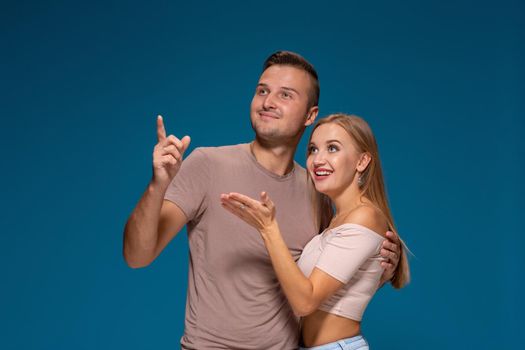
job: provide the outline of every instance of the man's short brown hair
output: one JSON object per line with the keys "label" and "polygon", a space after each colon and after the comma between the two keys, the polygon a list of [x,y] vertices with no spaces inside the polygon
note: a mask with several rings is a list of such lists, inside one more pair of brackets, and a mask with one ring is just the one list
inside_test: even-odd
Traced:
{"label": "man's short brown hair", "polygon": [[263,67],[263,72],[268,68],[274,65],[285,65],[290,66],[306,71],[310,76],[312,82],[312,86],[310,90],[309,97],[309,108],[314,106],[318,106],[320,93],[320,89],[318,77],[317,73],[314,67],[304,58],[298,54],[293,52],[287,51],[277,51],[268,57],[265,61]]}

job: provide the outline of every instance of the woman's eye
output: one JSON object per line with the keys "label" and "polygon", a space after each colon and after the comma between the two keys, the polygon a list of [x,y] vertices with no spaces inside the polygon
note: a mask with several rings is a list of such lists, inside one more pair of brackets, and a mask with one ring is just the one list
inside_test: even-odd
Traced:
{"label": "woman's eye", "polygon": [[333,145],[329,145],[327,149],[328,149],[329,152],[334,152],[338,151],[338,148],[337,147]]}
{"label": "woman's eye", "polygon": [[317,150],[317,148],[313,146],[310,146],[308,149],[308,153],[311,154],[316,152]]}

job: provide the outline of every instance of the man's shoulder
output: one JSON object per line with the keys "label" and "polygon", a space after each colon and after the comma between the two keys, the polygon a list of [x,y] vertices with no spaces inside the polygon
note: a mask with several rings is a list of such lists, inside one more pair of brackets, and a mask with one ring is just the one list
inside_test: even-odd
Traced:
{"label": "man's shoulder", "polygon": [[203,147],[198,147],[193,150],[189,156],[195,161],[198,161],[214,163],[224,164],[231,161],[238,161],[242,159],[249,151],[249,144],[238,144],[236,145],[217,146]]}
{"label": "man's shoulder", "polygon": [[221,154],[226,152],[228,153],[232,153],[245,152],[245,151],[249,146],[249,144],[236,144],[234,145],[212,146],[206,146],[196,147],[193,152],[202,152],[206,154],[214,154],[216,153]]}

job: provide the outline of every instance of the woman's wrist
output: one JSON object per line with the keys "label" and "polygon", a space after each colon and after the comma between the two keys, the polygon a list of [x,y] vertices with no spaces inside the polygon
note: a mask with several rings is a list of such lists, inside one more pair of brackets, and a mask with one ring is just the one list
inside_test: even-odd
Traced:
{"label": "woman's wrist", "polygon": [[267,226],[259,230],[261,234],[261,235],[265,241],[271,240],[274,238],[279,236],[280,232],[279,233],[279,228],[277,222],[274,220]]}

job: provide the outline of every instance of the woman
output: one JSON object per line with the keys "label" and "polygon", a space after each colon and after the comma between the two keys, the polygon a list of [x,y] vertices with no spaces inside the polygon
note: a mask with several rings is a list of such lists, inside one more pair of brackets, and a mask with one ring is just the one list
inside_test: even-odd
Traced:
{"label": "woman", "polygon": [[[387,203],[376,141],[367,123],[359,117],[335,113],[319,121],[313,129],[308,146],[307,172],[317,191],[315,202],[316,216],[322,231],[307,244],[296,265],[281,235],[275,216],[276,209],[268,195],[263,191],[260,202],[236,193],[222,195],[221,200],[224,207],[260,231],[278,279],[291,306],[296,314],[302,317],[302,338],[304,349],[368,349],[368,344],[360,333],[360,322],[365,309],[379,285],[382,272],[380,252],[384,232],[395,229],[391,213]],[[395,288],[402,288],[409,281],[409,272],[406,254],[403,250],[392,283]]]}

